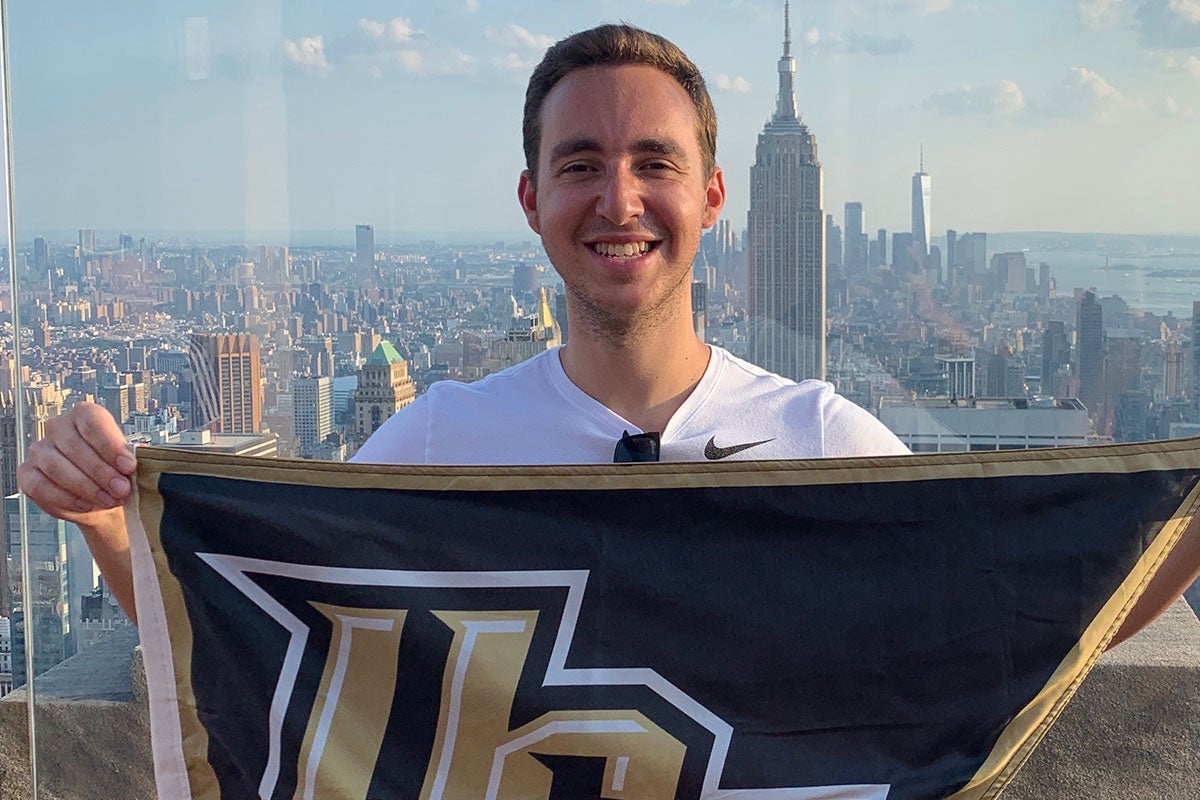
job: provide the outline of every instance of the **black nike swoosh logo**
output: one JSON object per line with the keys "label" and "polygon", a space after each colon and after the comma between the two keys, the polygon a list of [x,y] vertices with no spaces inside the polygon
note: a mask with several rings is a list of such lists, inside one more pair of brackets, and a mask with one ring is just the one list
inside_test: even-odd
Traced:
{"label": "black nike swoosh logo", "polygon": [[704,452],[705,458],[711,460],[719,460],[754,447],[773,441],[775,439],[770,439],[736,445],[725,447],[718,447],[715,443],[715,435],[706,444]]}

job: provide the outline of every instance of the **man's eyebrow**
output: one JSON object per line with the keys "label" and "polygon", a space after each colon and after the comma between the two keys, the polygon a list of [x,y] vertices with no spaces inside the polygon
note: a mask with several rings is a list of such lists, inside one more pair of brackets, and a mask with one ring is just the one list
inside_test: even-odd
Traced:
{"label": "man's eyebrow", "polygon": [[633,152],[654,154],[679,158],[686,158],[687,154],[684,148],[676,142],[670,139],[644,139],[637,142],[633,148]]}
{"label": "man's eyebrow", "polygon": [[599,142],[593,139],[580,137],[562,141],[556,144],[551,150],[549,156],[551,162],[572,156],[582,152],[599,152],[601,148]]}
{"label": "man's eyebrow", "polygon": [[[584,137],[571,138],[555,144],[551,150],[549,156],[551,163],[583,152],[600,152],[603,148],[597,140]],[[687,154],[684,148],[676,142],[670,139],[647,138],[637,141],[632,148],[633,152],[641,154],[653,154],[673,157],[681,159],[686,158]]]}

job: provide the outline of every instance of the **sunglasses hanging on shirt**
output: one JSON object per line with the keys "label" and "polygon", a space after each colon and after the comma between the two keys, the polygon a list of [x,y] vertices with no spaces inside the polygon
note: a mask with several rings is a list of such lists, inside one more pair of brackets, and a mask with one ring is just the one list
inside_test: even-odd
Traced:
{"label": "sunglasses hanging on shirt", "polygon": [[641,433],[631,436],[628,431],[624,431],[622,437],[617,441],[613,458],[613,463],[652,462],[660,462],[660,433],[656,432]]}

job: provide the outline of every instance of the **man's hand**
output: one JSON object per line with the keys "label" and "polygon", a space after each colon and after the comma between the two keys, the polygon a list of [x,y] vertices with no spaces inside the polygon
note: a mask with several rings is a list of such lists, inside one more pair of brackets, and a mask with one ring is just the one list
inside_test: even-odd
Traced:
{"label": "man's hand", "polygon": [[79,526],[113,594],[131,618],[135,619],[128,537],[122,504],[132,489],[131,477],[137,466],[121,431],[108,411],[93,403],[80,403],[66,414],[48,421],[44,438],[30,447],[26,461],[20,465],[17,474],[19,488],[37,505],[51,515]]}

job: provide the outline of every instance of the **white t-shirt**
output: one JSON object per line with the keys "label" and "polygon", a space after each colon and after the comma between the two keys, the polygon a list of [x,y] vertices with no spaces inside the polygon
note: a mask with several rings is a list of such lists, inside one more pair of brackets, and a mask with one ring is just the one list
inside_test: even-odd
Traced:
{"label": "white t-shirt", "polygon": [[[556,348],[475,383],[440,382],[390,419],[365,443],[352,460],[365,463],[503,465],[611,463],[617,442],[626,430],[633,435],[642,431],[578,388],[565,374]],[[871,414],[836,394],[830,384],[810,379],[798,384],[750,364],[717,347],[712,347],[709,365],[697,386],[661,432],[661,461],[764,460],[908,454],[907,448]]]}

